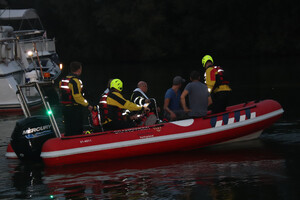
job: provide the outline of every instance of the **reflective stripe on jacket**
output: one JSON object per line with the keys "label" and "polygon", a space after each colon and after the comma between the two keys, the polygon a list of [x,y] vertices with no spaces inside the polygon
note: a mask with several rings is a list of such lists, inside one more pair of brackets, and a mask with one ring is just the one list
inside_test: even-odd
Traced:
{"label": "reflective stripe on jacket", "polygon": [[106,101],[107,101],[108,109],[108,118],[112,120],[123,120],[122,112],[124,109],[128,109],[130,111],[138,111],[143,110],[143,107],[135,104],[124,98],[121,93],[117,92],[109,92]]}
{"label": "reflective stripe on jacket", "polygon": [[64,105],[79,105],[79,104],[86,107],[87,106],[89,105],[86,99],[83,97],[82,92],[82,88],[83,86],[81,80],[75,75],[68,75],[68,76],[60,81],[59,86],[61,94],[61,103]]}
{"label": "reflective stripe on jacket", "polygon": [[99,102],[100,111],[101,119],[102,124],[105,124],[111,121],[108,116],[108,107],[107,100],[108,94],[109,92],[105,93],[104,93],[101,98]]}
{"label": "reflective stripe on jacket", "polygon": [[224,71],[221,67],[217,66],[211,66],[207,68],[204,77],[205,75],[205,82],[207,86],[210,93],[213,92],[227,91],[231,91],[231,89],[229,86],[229,82],[224,76]]}
{"label": "reflective stripe on jacket", "polygon": [[131,101],[136,104],[141,106],[145,104],[145,100],[148,99],[144,97],[139,91],[135,91],[131,96]]}

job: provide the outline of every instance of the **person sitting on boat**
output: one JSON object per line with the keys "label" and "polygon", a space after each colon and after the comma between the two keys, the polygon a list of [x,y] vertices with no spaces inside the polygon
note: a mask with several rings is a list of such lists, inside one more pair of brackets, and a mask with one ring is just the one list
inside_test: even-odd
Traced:
{"label": "person sitting on boat", "polygon": [[83,107],[87,107],[91,111],[93,107],[89,104],[87,100],[83,97],[82,92],[82,88],[83,86],[81,81],[79,78],[82,72],[82,64],[79,62],[72,62],[70,65],[70,71],[71,73],[61,80],[59,84],[60,91],[61,97],[61,102],[63,106],[63,110],[62,110],[64,118],[65,132],[65,136],[79,135],[83,133]]}
{"label": "person sitting on boat", "polygon": [[164,114],[168,121],[169,120],[177,120],[186,118],[187,116],[182,107],[180,103],[180,99],[181,93],[182,93],[180,89],[185,81],[181,76],[177,76],[173,78],[173,83],[172,87],[167,90],[165,94],[164,105],[165,114]]}
{"label": "person sitting on boat", "polygon": [[137,85],[137,86],[136,90],[135,88],[131,96],[131,101],[136,104],[142,106],[146,104],[149,104],[150,111],[154,113],[155,113],[156,116],[158,116],[159,109],[156,104],[156,100],[153,98],[148,98],[148,96],[146,94],[148,90],[148,84],[144,81],[139,81]]}
{"label": "person sitting on boat", "polygon": [[131,101],[138,105],[144,105],[146,103],[150,103],[150,99],[148,98],[146,94],[148,90],[148,86],[146,82],[144,81],[139,81],[137,85],[137,87],[133,92],[131,96]]}
{"label": "person sitting on boat", "polygon": [[131,116],[125,115],[123,115],[123,110],[136,111],[149,111],[149,107],[140,106],[124,98],[121,93],[123,89],[123,82],[119,79],[113,79],[110,84],[110,91],[107,96],[106,100],[107,108],[107,112],[104,113],[104,117],[106,120],[106,122],[102,124],[104,129],[107,130],[112,130],[128,128],[133,127],[136,125],[133,120],[134,120],[138,119],[136,115]]}
{"label": "person sitting on boat", "polygon": [[103,93],[102,93],[99,103],[99,108],[101,120],[101,124],[105,124],[109,122],[110,121],[108,117],[108,107],[107,100],[108,94],[110,91],[110,86],[112,80],[113,80],[112,78],[108,80],[107,87]]}
{"label": "person sitting on boat", "polygon": [[212,98],[213,104],[211,105],[212,113],[216,113],[225,111],[228,104],[230,93],[231,95],[231,89],[229,85],[229,81],[227,79],[224,74],[224,70],[219,66],[215,66],[213,65],[214,63],[213,58],[209,55],[205,55],[202,59],[202,64],[205,69],[205,82],[207,86]]}
{"label": "person sitting on boat", "polygon": [[[200,82],[200,73],[196,71],[192,71],[190,75],[190,78],[191,82],[187,84],[181,96],[181,103],[184,110],[188,115],[190,117],[202,117],[207,115],[207,109],[210,104],[212,104],[212,100],[208,91],[208,89],[206,85]],[[186,97],[188,94],[189,102],[189,108],[187,107],[186,102]]]}
{"label": "person sitting on boat", "polygon": [[142,117],[140,125],[150,125],[154,124],[159,121],[159,118],[158,113],[160,112],[160,108],[158,106],[157,108],[156,100],[153,98],[148,98],[148,96],[146,94],[148,90],[148,84],[144,81],[139,81],[136,89],[134,89],[130,99],[131,101],[132,102],[136,104],[141,106],[148,105],[148,107],[150,110],[151,111]]}

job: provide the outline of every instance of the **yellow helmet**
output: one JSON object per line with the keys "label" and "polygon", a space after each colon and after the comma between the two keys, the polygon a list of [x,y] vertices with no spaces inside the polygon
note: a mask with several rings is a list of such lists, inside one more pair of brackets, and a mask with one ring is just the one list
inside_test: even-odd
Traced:
{"label": "yellow helmet", "polygon": [[110,88],[114,88],[121,92],[123,89],[123,84],[121,80],[119,79],[113,79],[110,84]]}
{"label": "yellow helmet", "polygon": [[206,61],[211,61],[213,64],[213,58],[209,55],[205,55],[202,59],[202,64],[204,68],[206,66],[204,65],[208,62]]}

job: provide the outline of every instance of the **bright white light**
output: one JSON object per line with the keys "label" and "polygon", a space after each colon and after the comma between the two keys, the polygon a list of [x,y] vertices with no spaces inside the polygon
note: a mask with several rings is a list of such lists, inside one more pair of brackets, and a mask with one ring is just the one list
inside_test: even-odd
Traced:
{"label": "bright white light", "polygon": [[28,51],[27,54],[28,56],[32,57],[33,56],[33,52],[32,51]]}
{"label": "bright white light", "polygon": [[63,68],[63,64],[61,62],[59,65],[60,70],[64,69]]}

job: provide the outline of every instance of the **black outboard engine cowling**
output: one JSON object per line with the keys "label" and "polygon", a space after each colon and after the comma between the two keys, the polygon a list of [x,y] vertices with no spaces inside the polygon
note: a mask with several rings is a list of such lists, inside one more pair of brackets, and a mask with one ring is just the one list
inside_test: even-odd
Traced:
{"label": "black outboard engine cowling", "polygon": [[49,118],[45,116],[32,116],[18,121],[17,120],[16,125],[11,137],[11,144],[14,151],[20,160],[24,161],[29,160],[40,160],[40,157],[42,146],[46,140],[50,139],[55,137]]}

